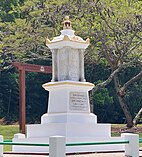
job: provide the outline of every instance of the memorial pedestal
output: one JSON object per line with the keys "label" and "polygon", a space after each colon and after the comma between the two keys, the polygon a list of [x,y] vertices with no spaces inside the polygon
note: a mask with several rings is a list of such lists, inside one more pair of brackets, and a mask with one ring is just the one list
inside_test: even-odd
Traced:
{"label": "memorial pedestal", "polygon": [[[92,137],[96,136],[103,137],[107,136],[108,138],[110,135],[110,126],[108,125],[98,125],[97,123],[97,119],[96,115],[90,113],[90,109],[88,91],[92,89],[94,85],[92,83],[84,82],[63,81],[61,82],[53,82],[45,84],[42,86],[47,90],[49,90],[49,94],[48,113],[44,114],[41,118],[41,125],[37,125],[29,126],[27,131],[27,136],[30,137],[37,137],[41,136],[42,137],[47,136],[47,137],[55,135],[65,136],[67,138],[75,138],[81,137],[79,138],[89,137],[87,136]],[[104,128],[105,131],[101,131],[103,128],[101,127],[105,127]],[[99,131],[95,131],[97,130],[101,130]]]}
{"label": "memorial pedestal", "polygon": [[90,113],[90,108],[88,92],[89,91],[94,87],[94,84],[86,82],[65,81],[60,81],[62,82],[52,82],[44,84],[43,87],[44,89],[49,91],[49,97],[48,108],[48,112],[49,114],[56,113]]}
{"label": "memorial pedestal", "polygon": [[[90,109],[88,91],[92,89],[94,85],[90,83],[86,82],[63,81],[61,82],[53,82],[47,83],[42,86],[49,91],[48,113],[44,114],[41,118],[41,124],[27,125],[27,139],[19,136],[13,139],[13,141],[18,142],[44,143],[49,143],[49,137],[57,135],[66,137],[66,143],[77,142],[83,142],[106,141],[114,141],[122,138],[111,138],[111,124],[97,124],[97,116],[91,113],[90,114]],[[75,147],[67,147],[65,151],[69,153],[78,152],[86,152],[119,150],[123,150],[123,146],[116,146],[110,147],[106,146],[100,147],[102,146],[86,146],[84,147],[80,146]],[[39,152],[41,153],[48,152],[48,147],[38,147],[38,149],[35,147],[17,146],[13,146],[13,152]]]}

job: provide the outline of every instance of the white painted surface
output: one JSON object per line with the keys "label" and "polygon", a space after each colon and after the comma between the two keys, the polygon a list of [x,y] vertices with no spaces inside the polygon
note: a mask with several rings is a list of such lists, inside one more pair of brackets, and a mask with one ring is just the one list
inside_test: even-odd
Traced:
{"label": "white painted surface", "polygon": [[48,113],[44,114],[41,118],[41,124],[59,123],[82,123],[80,124],[85,123],[85,124],[87,123],[91,124],[89,123],[95,124],[97,123],[97,119],[96,115],[95,115],[91,113],[87,114],[88,113],[65,113],[51,114]]}
{"label": "white painted surface", "polygon": [[[61,35],[53,38],[52,43],[48,44],[46,44],[51,50],[54,49],[61,49],[65,47],[69,47],[68,46],[72,48],[79,49],[85,49],[87,48],[89,44],[85,43],[83,39],[80,37],[75,35],[74,33],[75,31],[71,29],[65,29],[61,31]],[[71,41],[66,41],[62,40],[64,39],[64,36],[68,36],[70,38],[74,38],[72,37],[77,38],[79,38],[77,39],[81,42]]]}
{"label": "white painted surface", "polygon": [[123,133],[125,134],[122,134],[123,139],[130,141],[129,142],[129,144],[126,144],[125,147],[125,156],[128,157],[139,157],[139,135],[137,134]]}
{"label": "white painted surface", "polygon": [[49,157],[65,157],[66,155],[65,141],[65,137],[59,136],[53,136],[49,138],[49,146],[50,144],[49,149]]}
{"label": "white painted surface", "polygon": [[[0,145],[0,157],[3,157],[3,145]],[[3,142],[3,137],[4,136],[0,135],[0,142]]]}
{"label": "white painted surface", "polygon": [[54,123],[38,125],[29,125],[27,129],[28,134],[27,135],[28,138],[48,137],[56,135],[64,136],[68,138],[73,137],[79,138],[90,137],[110,137],[110,125],[104,124],[98,124],[84,123],[86,124],[77,123],[73,122],[75,123]]}
{"label": "white painted surface", "polygon": [[14,138],[21,139],[25,138],[25,134],[19,133],[15,134],[14,133]]}
{"label": "white painted surface", "polygon": [[[64,81],[63,81],[61,82],[53,82],[47,83],[43,85],[44,89],[49,91],[49,96],[48,109],[48,113],[70,113],[75,112],[80,113],[90,113],[90,107],[88,91],[92,89],[94,86],[93,84],[85,82]],[[76,100],[74,103],[74,108],[73,105],[73,101],[72,103],[73,98],[73,94],[74,95],[74,100]],[[78,100],[77,97],[77,96],[75,96],[76,93],[78,95]],[[77,104],[76,107],[75,109],[75,104]],[[82,104],[82,100],[84,100],[83,102]],[[81,98],[83,99],[80,99]],[[76,99],[75,98],[76,97]]]}
{"label": "white painted surface", "polygon": [[49,45],[47,46],[51,49],[55,49],[59,48],[60,49],[66,46],[66,47],[70,46],[71,48],[82,49],[86,49],[87,48],[89,44],[85,43],[81,43],[72,41],[59,41],[61,42],[56,42]]}

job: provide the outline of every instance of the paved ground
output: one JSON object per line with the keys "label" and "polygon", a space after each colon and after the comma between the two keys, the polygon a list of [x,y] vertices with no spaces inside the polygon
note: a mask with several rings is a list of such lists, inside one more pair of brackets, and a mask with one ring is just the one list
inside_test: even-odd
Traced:
{"label": "paved ground", "polygon": [[[67,155],[67,157],[124,157],[125,156],[124,153],[93,153],[91,154],[74,155]],[[46,155],[24,155],[10,154],[4,154],[4,156],[2,157],[49,157]],[[139,152],[141,153],[139,153],[141,157],[142,157],[142,151]]]}
{"label": "paved ground", "polygon": [[[67,155],[67,157],[124,157],[124,153],[91,153],[93,154],[89,154],[75,155]],[[11,154],[13,155],[8,154],[4,154],[4,156],[2,157],[49,157],[46,155],[21,155]]]}

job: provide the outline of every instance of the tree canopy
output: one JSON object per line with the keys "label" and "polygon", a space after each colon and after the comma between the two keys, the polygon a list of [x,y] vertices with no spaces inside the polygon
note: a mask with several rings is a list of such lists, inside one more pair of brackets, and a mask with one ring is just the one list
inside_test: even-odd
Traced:
{"label": "tree canopy", "polygon": [[[62,29],[62,22],[65,15],[69,15],[72,22],[73,28],[76,32],[76,34],[84,38],[90,38],[91,44],[85,53],[85,62],[86,76],[87,80],[97,84],[91,95],[93,97],[91,102],[94,107],[94,112],[98,111],[100,115],[108,112],[108,106],[114,106],[109,114],[115,115],[115,120],[121,121],[119,115],[123,118],[125,115],[127,122],[127,126],[129,127],[133,126],[133,119],[138,111],[141,109],[142,97],[140,94],[141,89],[142,63],[142,1],[140,0],[94,0],[50,0],[52,1],[44,0],[13,0],[9,2],[4,0],[5,1],[0,2],[0,8],[1,12],[0,17],[0,66],[1,70],[5,77],[11,69],[10,63],[15,61],[36,63],[37,61],[46,64],[51,64],[51,53],[45,45],[45,37],[52,38],[60,34],[60,30]],[[99,109],[103,105],[104,111]],[[12,72],[12,78],[16,73]],[[1,107],[6,103],[2,102]],[[112,121],[111,118],[105,121]],[[134,99],[137,95],[139,99]],[[114,110],[116,106],[117,111]]]}

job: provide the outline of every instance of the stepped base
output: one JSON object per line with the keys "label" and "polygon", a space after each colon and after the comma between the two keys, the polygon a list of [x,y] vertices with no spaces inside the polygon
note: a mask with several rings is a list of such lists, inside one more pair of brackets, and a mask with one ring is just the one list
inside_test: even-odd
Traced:
{"label": "stepped base", "polygon": [[41,118],[41,124],[57,123],[75,123],[73,122],[80,123],[91,123],[96,124],[97,122],[97,116],[91,113],[65,113],[51,114],[48,113],[44,114]]}
{"label": "stepped base", "polygon": [[[111,125],[109,124],[98,124],[96,115],[95,115],[91,113],[60,113],[56,114],[44,114],[41,118],[41,124],[37,124],[27,125],[27,138],[22,134],[15,135],[13,139],[14,142],[18,142],[39,143],[49,143],[49,137],[54,136],[62,136],[66,137],[66,143],[85,142],[109,141],[115,141],[122,140],[122,138],[120,137],[111,137]],[[82,146],[70,147],[66,147],[66,151],[67,153],[88,152],[92,152],[113,151],[120,151],[124,150],[124,145],[110,145],[100,145],[97,145],[93,146]],[[12,146],[12,152],[19,153],[27,152],[28,153],[47,153],[49,152],[49,148],[44,146],[45,147],[29,146]]]}
{"label": "stepped base", "polygon": [[[48,144],[49,142],[49,137],[52,136],[65,136],[66,138],[66,143],[84,142],[88,142],[109,141],[115,141],[122,140],[122,138],[120,137],[111,137],[111,125],[109,124],[101,124],[93,123],[93,120],[96,120],[96,116],[93,114],[62,114],[55,116],[56,115],[51,115],[45,114],[42,118],[44,119],[42,119],[44,123],[43,124],[39,124],[27,125],[27,138],[25,138],[23,134],[14,135],[16,136],[13,139],[14,142],[18,142],[39,143],[44,143]],[[88,152],[92,152],[113,151],[120,151],[124,150],[124,145],[110,145],[100,145],[97,145],[93,146],[82,146],[70,147],[66,147],[66,151],[67,153]],[[44,146],[45,147],[29,146],[12,146],[12,152],[19,153],[27,152],[28,153],[47,153],[49,152],[49,148]],[[63,121],[59,118],[63,117]],[[73,116],[75,119],[70,118]],[[77,118],[78,116],[83,118]],[[75,121],[76,118],[76,123]]]}
{"label": "stepped base", "polygon": [[[92,89],[95,86],[91,83],[83,82],[63,81],[61,82],[54,82],[48,83],[43,85],[45,89],[49,91],[48,113],[44,114],[41,118],[41,124],[27,125],[27,138],[24,137],[24,135],[15,135],[13,142],[20,142],[43,143],[49,143],[49,137],[54,136],[64,136],[66,139],[66,143],[83,142],[111,141],[121,140],[121,138],[111,138],[111,124],[97,124],[97,118],[95,114],[90,113],[90,108],[88,91]],[[66,147],[66,153],[89,152],[109,151],[120,150],[124,150],[124,145],[114,145],[110,147],[110,145],[97,145],[93,146],[86,146]],[[48,153],[49,149],[48,147],[18,146],[13,146],[12,151],[15,152],[21,152],[33,153],[31,152],[40,153]]]}
{"label": "stepped base", "polygon": [[27,138],[40,138],[54,136],[56,135],[61,136],[65,136],[66,138],[73,137],[80,137],[78,138],[84,137],[88,137],[88,134],[90,138],[97,137],[110,137],[110,129],[109,124],[87,124],[69,123],[70,124],[62,123],[55,123],[53,124],[47,124],[49,125],[44,124],[40,125],[41,124],[32,125],[28,126],[28,129]]}
{"label": "stepped base", "polygon": [[89,113],[91,114],[85,113],[61,113],[57,114],[44,114],[41,118],[41,124],[39,124],[27,125],[27,138],[34,138],[41,137],[41,138],[45,137],[56,136],[54,135],[64,136],[67,138],[73,137],[77,138],[77,137],[81,138],[82,137],[110,137],[111,129],[111,125],[109,124],[97,124],[97,120],[96,115]]}

